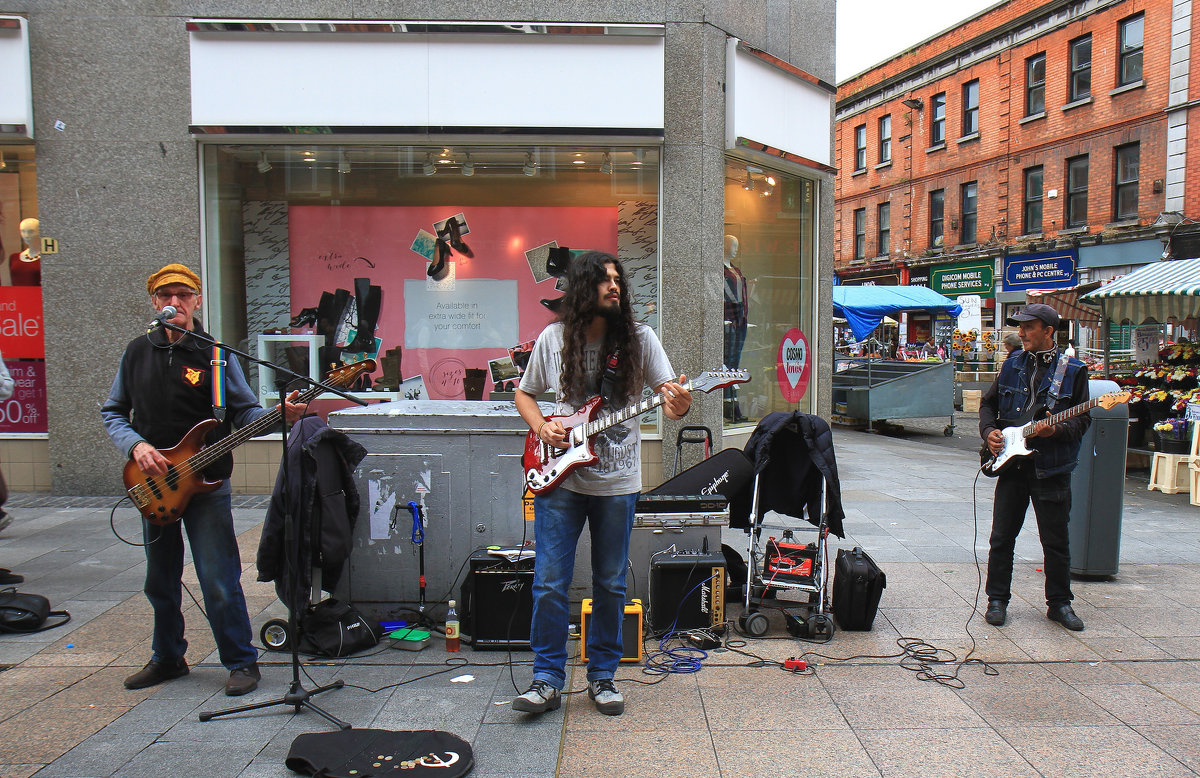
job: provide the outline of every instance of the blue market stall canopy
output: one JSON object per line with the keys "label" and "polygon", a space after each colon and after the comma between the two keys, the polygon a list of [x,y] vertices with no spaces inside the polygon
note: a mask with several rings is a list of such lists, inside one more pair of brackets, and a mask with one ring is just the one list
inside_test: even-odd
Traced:
{"label": "blue market stall canopy", "polygon": [[1180,260],[1162,261],[1147,265],[1119,278],[1080,298],[1084,302],[1100,304],[1103,316],[1118,323],[1126,319],[1137,325],[1150,318],[1162,324],[1174,316],[1179,322],[1189,317],[1200,317],[1200,258]]}
{"label": "blue market stall canopy", "polygon": [[849,323],[856,340],[863,340],[880,324],[884,316],[905,312],[943,313],[956,318],[962,311],[962,306],[953,300],[925,287],[907,286],[834,286],[833,291],[833,314],[845,318]]}

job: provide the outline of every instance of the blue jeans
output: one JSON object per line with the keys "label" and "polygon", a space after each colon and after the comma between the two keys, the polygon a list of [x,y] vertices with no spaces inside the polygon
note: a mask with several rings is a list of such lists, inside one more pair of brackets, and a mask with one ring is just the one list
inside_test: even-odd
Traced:
{"label": "blue jeans", "polygon": [[228,670],[238,669],[257,662],[257,651],[252,645],[252,634],[246,603],[240,581],[242,569],[232,518],[230,494],[226,485],[215,493],[197,494],[190,501],[181,520],[164,526],[152,525],[143,520],[147,569],[144,591],[154,610],[153,660],[174,662],[183,658],[187,649],[181,605],[184,556],[182,533],[186,529],[209,623],[217,645],[221,662]]}
{"label": "blue jeans", "polygon": [[627,558],[637,494],[613,496],[593,496],[576,493],[561,487],[534,499],[536,548],[531,635],[531,648],[534,653],[533,679],[544,681],[561,690],[565,687],[569,612],[569,588],[573,577],[576,547],[586,521],[591,532],[593,608],[587,632],[588,681],[612,679],[623,652],[621,631],[625,603]]}

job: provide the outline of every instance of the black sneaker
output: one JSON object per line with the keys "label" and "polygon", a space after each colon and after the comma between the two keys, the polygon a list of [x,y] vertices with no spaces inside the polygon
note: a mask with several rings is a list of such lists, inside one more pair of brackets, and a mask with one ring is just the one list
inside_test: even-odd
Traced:
{"label": "black sneaker", "polygon": [[186,661],[181,658],[174,661],[164,661],[152,660],[146,664],[142,670],[125,679],[124,684],[126,689],[135,690],[152,686],[187,675],[189,671]]}
{"label": "black sneaker", "polygon": [[559,708],[561,704],[561,697],[559,691],[547,682],[539,680],[535,680],[527,691],[513,700],[511,706],[513,710],[530,713],[541,713]]}
{"label": "black sneaker", "polygon": [[624,701],[623,697],[616,688],[612,679],[602,679],[589,683],[588,695],[593,701],[598,711],[606,715],[621,715],[624,710]]}

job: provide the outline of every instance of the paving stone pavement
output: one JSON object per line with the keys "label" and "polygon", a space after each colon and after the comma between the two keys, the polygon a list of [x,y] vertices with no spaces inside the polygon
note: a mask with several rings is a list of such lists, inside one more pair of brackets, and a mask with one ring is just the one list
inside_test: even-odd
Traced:
{"label": "paving stone pavement", "polygon": [[[1074,581],[1075,607],[1088,629],[1074,634],[1045,619],[1039,543],[1031,520],[1019,540],[1009,625],[998,629],[985,624],[976,606],[991,510],[991,480],[973,484],[976,460],[970,435],[942,438],[944,419],[877,434],[838,428],[834,431],[849,534],[830,548],[864,546],[885,570],[888,583],[872,632],[837,632],[825,646],[801,642],[787,635],[779,612],[770,610],[771,629],[763,639],[740,639],[707,653],[697,672],[654,677],[623,664],[617,678],[628,703],[623,717],[602,716],[582,693],[570,695],[560,711],[537,717],[514,713],[506,703],[530,681],[529,654],[464,650],[453,656],[435,644],[416,654],[383,646],[347,660],[305,662],[306,688],[340,678],[347,686],[318,696],[315,702],[359,728],[450,730],[473,743],[479,777],[696,776],[1091,776],[1108,773],[1174,776],[1200,774],[1200,513],[1184,495],[1151,494],[1135,476],[1125,482],[1119,575],[1109,579]],[[236,701],[220,693],[225,676],[197,606],[187,607],[190,675],[150,690],[126,691],[120,681],[150,657],[150,610],[141,592],[144,565],[141,549],[120,542],[110,529],[111,498],[25,495],[9,499],[16,521],[0,537],[0,564],[26,575],[22,589],[44,594],[74,615],[70,625],[41,634],[0,635],[0,774],[3,778],[197,775],[259,778],[293,775],[283,759],[297,734],[330,729],[320,717],[285,706],[200,723],[197,713],[281,697],[292,672],[287,655],[267,651],[260,690]],[[235,502],[253,626],[285,614],[271,586],[254,582],[253,560],[266,499],[248,496]],[[123,505],[112,521],[121,537],[137,539],[139,519]],[[812,667],[803,673],[785,672],[777,663],[801,655]],[[583,666],[572,663],[571,689],[585,689]],[[726,529],[726,542],[744,549],[745,535]]]}

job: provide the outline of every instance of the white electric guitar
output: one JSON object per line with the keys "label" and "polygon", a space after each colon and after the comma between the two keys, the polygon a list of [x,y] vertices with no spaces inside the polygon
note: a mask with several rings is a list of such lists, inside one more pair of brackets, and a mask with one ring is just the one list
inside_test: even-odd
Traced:
{"label": "white electric guitar", "polygon": [[[593,449],[593,438],[605,429],[648,412],[666,401],[665,396],[660,393],[611,414],[600,416],[601,398],[597,396],[590,399],[574,413],[566,416],[551,416],[547,420],[558,420],[567,431],[567,448],[560,449],[542,441],[534,430],[530,430],[526,438],[523,460],[528,488],[536,494],[550,491],[575,469],[593,464],[599,460]],[[723,370],[719,371],[705,371],[684,386],[689,392],[700,391],[706,392],[749,381],[749,372],[742,370]]]}
{"label": "white electric guitar", "polygon": [[1013,459],[1030,455],[1035,452],[1026,446],[1026,438],[1035,436],[1039,431],[1047,426],[1052,426],[1075,416],[1085,413],[1098,406],[1108,409],[1129,401],[1131,394],[1127,392],[1111,392],[1048,417],[1039,419],[1035,418],[1045,410],[1044,405],[1038,403],[1012,425],[1000,430],[1004,438],[1002,447],[999,453],[991,455],[986,442],[980,456],[983,461],[982,472],[989,477],[996,477],[1011,464]]}

